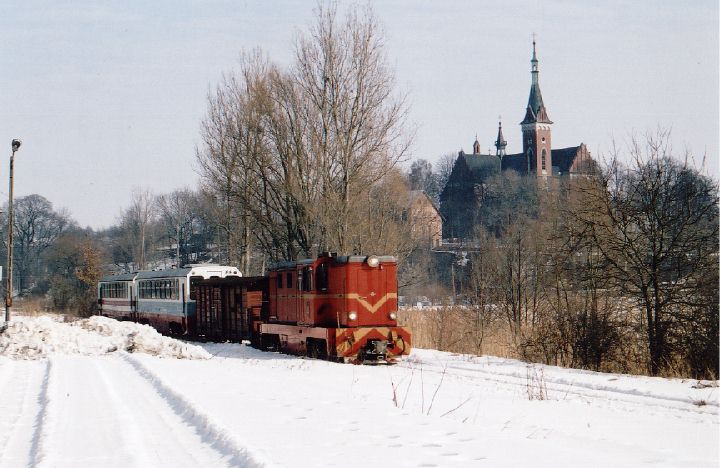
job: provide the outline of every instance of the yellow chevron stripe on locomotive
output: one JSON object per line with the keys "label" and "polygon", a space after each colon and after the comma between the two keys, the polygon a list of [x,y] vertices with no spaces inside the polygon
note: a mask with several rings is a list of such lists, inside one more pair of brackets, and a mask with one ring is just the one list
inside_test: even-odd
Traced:
{"label": "yellow chevron stripe on locomotive", "polygon": [[335,333],[336,353],[338,357],[357,359],[361,361],[384,360],[392,360],[392,358],[411,354],[411,336],[408,329],[401,327],[360,327],[358,328],[336,329]]}

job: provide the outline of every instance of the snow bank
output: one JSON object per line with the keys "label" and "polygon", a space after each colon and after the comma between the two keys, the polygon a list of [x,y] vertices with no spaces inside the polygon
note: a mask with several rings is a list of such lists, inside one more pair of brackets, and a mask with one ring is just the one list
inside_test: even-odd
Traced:
{"label": "snow bank", "polygon": [[101,355],[118,351],[136,352],[171,358],[192,359],[207,359],[212,356],[201,347],[163,336],[150,326],[129,322],[120,322],[109,318],[97,316],[68,323],[59,322],[49,317],[43,316],[10,322],[0,334],[0,355],[22,359],[39,359],[52,354],[68,354]]}

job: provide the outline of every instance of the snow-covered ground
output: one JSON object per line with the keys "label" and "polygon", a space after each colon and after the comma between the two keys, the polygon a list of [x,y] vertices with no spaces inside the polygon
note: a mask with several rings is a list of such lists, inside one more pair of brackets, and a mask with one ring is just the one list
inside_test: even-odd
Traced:
{"label": "snow-covered ground", "polygon": [[206,344],[201,347],[161,337],[148,327],[98,318],[68,324],[44,318],[22,318],[0,335],[0,467],[37,465],[42,467],[155,466],[274,466],[297,467],[338,466],[493,466],[719,466],[719,390],[716,382],[626,376],[530,365],[509,359],[464,356],[420,349],[396,366],[353,366],[266,353],[239,344]]}

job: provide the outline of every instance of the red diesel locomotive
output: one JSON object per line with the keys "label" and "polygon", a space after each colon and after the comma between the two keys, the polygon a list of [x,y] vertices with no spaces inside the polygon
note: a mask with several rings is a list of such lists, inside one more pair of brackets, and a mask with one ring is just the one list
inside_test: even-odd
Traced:
{"label": "red diesel locomotive", "polygon": [[[397,263],[393,256],[338,256],[326,253],[313,260],[279,263],[270,268],[268,275],[259,277],[242,277],[233,275],[204,277],[190,276],[188,298],[194,306],[183,309],[187,319],[182,321],[184,335],[200,339],[223,341],[248,340],[258,348],[345,362],[392,362],[400,356],[409,354],[411,349],[411,337],[408,329],[397,326]],[[122,280],[132,282],[144,273],[140,272],[133,279],[123,275]],[[174,334],[178,333],[177,327],[158,331]],[[124,288],[136,292],[138,287],[129,286]]]}
{"label": "red diesel locomotive", "polygon": [[390,361],[399,356],[409,354],[411,344],[409,331],[397,325],[397,265],[394,257],[336,256],[325,254],[317,259],[276,265],[270,272],[268,281],[270,304],[268,320],[260,322],[256,333],[263,348],[276,349],[295,354],[349,361]]}

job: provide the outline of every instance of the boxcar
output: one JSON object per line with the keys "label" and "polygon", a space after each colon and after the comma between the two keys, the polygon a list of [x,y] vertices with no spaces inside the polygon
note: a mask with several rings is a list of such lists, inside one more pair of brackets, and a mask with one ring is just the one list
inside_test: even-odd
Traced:
{"label": "boxcar", "polygon": [[215,341],[231,341],[252,340],[258,334],[260,321],[267,320],[268,310],[267,277],[227,277],[223,279],[215,278],[201,281],[197,284],[196,295],[196,333],[199,338]]}

